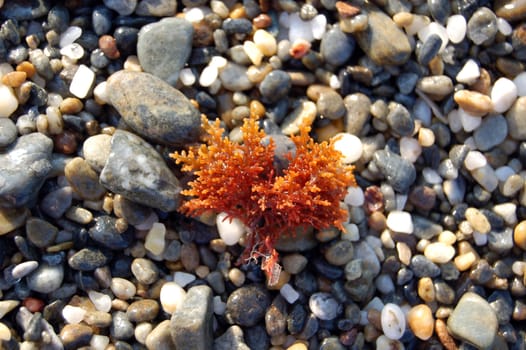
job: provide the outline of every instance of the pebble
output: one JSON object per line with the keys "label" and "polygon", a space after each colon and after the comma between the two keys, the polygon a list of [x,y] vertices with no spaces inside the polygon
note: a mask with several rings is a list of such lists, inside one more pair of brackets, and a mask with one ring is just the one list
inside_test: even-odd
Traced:
{"label": "pebble", "polygon": [[99,176],[82,157],[76,157],[67,163],[64,169],[65,175],[73,190],[82,198],[89,200],[99,200],[104,194],[106,192],[104,188],[99,182]]}
{"label": "pebble", "polygon": [[509,135],[514,139],[519,140],[526,140],[526,123],[524,123],[523,119],[519,117],[525,111],[526,105],[526,97],[518,97],[506,114],[506,119],[508,126]]}
{"label": "pebble", "polygon": [[480,45],[484,43],[491,43],[498,31],[497,24],[497,18],[495,14],[489,9],[485,7],[481,7],[472,15],[467,24],[467,37],[476,45]]}
{"label": "pebble", "polygon": [[373,160],[375,164],[386,178],[387,182],[398,192],[402,193],[406,193],[416,178],[416,171],[412,163],[402,158],[398,155],[386,150],[382,150],[374,152]]}
{"label": "pebble", "polygon": [[246,232],[246,228],[239,219],[235,218],[228,218],[227,213],[221,212],[216,217],[216,223],[219,235],[226,245],[230,246],[237,244],[240,239]]}
{"label": "pebble", "polygon": [[139,137],[129,132],[117,130],[112,138],[110,155],[100,175],[100,181],[103,186],[115,193],[120,194],[132,201],[166,211],[172,211],[178,206],[180,189],[179,182],[168,168],[165,162],[153,147]]}
{"label": "pebble", "polygon": [[505,118],[501,115],[495,115],[484,118],[481,124],[475,131],[473,135],[475,143],[478,149],[482,151],[487,151],[500,144],[505,140],[508,134],[508,126]]}
{"label": "pebble", "polygon": [[353,54],[355,45],[353,38],[348,36],[337,26],[324,33],[321,39],[320,48],[320,53],[326,62],[336,67],[341,65],[347,61]]}
{"label": "pebble", "polygon": [[95,81],[95,73],[88,67],[82,64],[78,68],[72,80],[70,85],[69,90],[73,95],[81,99],[86,97],[92,88]]}
{"label": "pebble", "polygon": [[105,266],[109,260],[107,256],[101,251],[95,248],[83,248],[74,254],[68,259],[68,263],[70,267],[76,270],[85,271],[92,271],[99,267]]}
{"label": "pebble", "polygon": [[287,95],[291,87],[291,80],[289,75],[284,71],[278,70],[274,70],[265,76],[259,87],[259,90],[263,98],[271,102],[275,102],[280,99]]}
{"label": "pebble", "polygon": [[510,80],[506,78],[498,78],[495,82],[492,88],[491,93],[491,98],[493,105],[493,110],[497,113],[502,113],[508,110],[512,105],[515,101],[517,97],[517,88],[515,84]]}
{"label": "pebble", "polygon": [[227,301],[225,315],[227,321],[231,324],[236,324],[243,327],[250,327],[255,325],[264,318],[266,310],[271,302],[267,291],[258,285],[249,285],[237,289],[231,293]]}
{"label": "pebble", "polygon": [[121,311],[117,311],[112,314],[112,323],[110,326],[110,333],[112,337],[118,340],[123,340],[130,339],[134,334],[134,327],[132,323],[128,319],[125,313]]}
{"label": "pebble", "polygon": [[[165,239],[166,229],[163,223],[154,223],[148,233],[146,237],[144,245],[145,249],[155,255],[161,255],[165,248]],[[149,276],[152,277],[154,276]]]}
{"label": "pebble", "polygon": [[135,295],[136,291],[135,285],[131,282],[123,278],[118,277],[114,277],[111,281],[111,285],[110,287],[115,296],[120,299],[125,300],[131,299]]}
{"label": "pebble", "polygon": [[489,233],[491,229],[491,225],[487,217],[479,210],[475,208],[470,207],[465,211],[465,216],[467,220],[475,231],[484,234]]}
{"label": "pebble", "polygon": [[182,307],[186,296],[186,291],[180,286],[176,283],[172,282],[165,282],[161,288],[160,293],[160,302],[162,307],[165,312],[169,314],[173,314],[177,309]]}
{"label": "pebble", "polygon": [[411,329],[417,338],[423,340],[427,340],[433,335],[434,327],[434,319],[433,314],[431,309],[428,305],[424,304],[420,304],[411,308],[407,314],[408,325]]}
{"label": "pebble", "polygon": [[414,122],[408,110],[401,104],[394,102],[390,102],[388,106],[388,113],[386,117],[386,121],[394,133],[401,136],[409,136],[413,134],[414,128]]}
{"label": "pebble", "polygon": [[173,349],[174,345],[173,341],[171,337],[170,328],[170,320],[165,320],[161,322],[147,334],[144,343],[147,349]]}
{"label": "pebble", "polygon": [[158,280],[159,272],[156,266],[151,260],[143,258],[137,258],[132,261],[131,270],[138,282],[143,284],[148,285],[152,284]]}
{"label": "pebble", "polygon": [[184,303],[181,308],[177,309],[172,315],[170,322],[170,331],[175,348],[185,349],[191,347],[201,349],[208,349],[212,347],[213,341],[212,333],[213,331],[213,320],[212,291],[209,286],[203,285],[201,286],[195,286],[189,289]]}
{"label": "pebble", "polygon": [[[145,73],[120,71],[109,77],[107,82],[108,96],[110,102],[118,111],[127,124],[140,135],[162,144],[175,145],[193,141],[198,137],[200,122],[200,117],[199,113],[186,97],[178,90],[152,75]],[[136,96],[142,96],[138,100]]]}
{"label": "pebble", "polygon": [[410,212],[398,211],[392,211],[388,214],[386,223],[388,228],[392,230],[392,231],[409,234],[413,233],[413,229],[414,229],[412,220]]}
{"label": "pebble", "polygon": [[494,342],[498,327],[498,322],[495,313],[487,301],[475,293],[467,292],[460,299],[447,321],[447,327],[452,336],[461,340],[466,341],[479,348],[490,348]]}
{"label": "pebble", "polygon": [[350,164],[355,162],[359,160],[363,153],[363,146],[361,140],[356,136],[349,133],[339,133],[332,138],[334,148],[342,153],[342,162],[345,164]]}
{"label": "pebble", "polygon": [[41,263],[37,269],[28,276],[26,277],[27,285],[29,289],[39,293],[49,293],[54,291],[58,289],[62,284],[64,276],[64,269],[62,265],[57,265],[53,266],[43,263]]}
{"label": "pebble", "polygon": [[244,338],[243,330],[239,326],[233,325],[226,330],[223,334],[214,340],[214,349],[221,350],[228,350],[232,349],[243,350],[247,350],[251,349],[246,345]]}
{"label": "pebble", "polygon": [[243,91],[251,89],[253,87],[253,83],[247,75],[247,68],[241,65],[232,62],[228,62],[219,72],[219,78],[223,87],[231,91]]}
{"label": "pebble", "polygon": [[159,309],[159,305],[156,300],[148,299],[143,299],[131,303],[127,309],[126,313],[129,320],[136,323],[144,322],[153,320],[158,315]]}
{"label": "pebble", "polygon": [[515,226],[513,236],[514,241],[517,246],[524,250],[526,250],[526,221],[521,221]]}
{"label": "pebble", "polygon": [[59,335],[61,340],[63,344],[66,349],[71,349],[80,348],[89,345],[90,343],[93,332],[93,330],[88,326],[80,324],[66,324],[60,331]]}
{"label": "pebble", "polygon": [[398,305],[392,303],[388,303],[383,306],[381,313],[381,326],[385,336],[392,340],[396,340],[400,339],[403,335],[405,331],[406,325],[406,320],[403,312]]}
{"label": "pebble", "polygon": [[120,232],[117,227],[117,220],[113,217],[103,215],[98,217],[94,218],[95,223],[88,231],[90,237],[95,241],[110,249],[117,250],[125,249],[129,246],[131,238],[128,232]]}
{"label": "pebble", "polygon": [[341,305],[337,301],[332,295],[327,293],[319,292],[311,295],[309,299],[309,307],[311,311],[318,319],[323,320],[331,320],[335,319],[338,315],[341,309]]}
{"label": "pebble", "polygon": [[462,68],[457,74],[455,78],[457,82],[466,84],[470,85],[476,82],[480,75],[480,69],[476,61],[472,59],[468,59]]}
{"label": "pebble", "polygon": [[92,302],[98,311],[105,312],[109,312],[111,308],[111,298],[109,295],[95,291],[91,290],[88,293],[89,298]]}
{"label": "pebble", "polygon": [[455,255],[455,250],[452,246],[439,242],[436,242],[428,244],[424,250],[424,254],[426,258],[427,258],[434,263],[443,264],[449,262]]}

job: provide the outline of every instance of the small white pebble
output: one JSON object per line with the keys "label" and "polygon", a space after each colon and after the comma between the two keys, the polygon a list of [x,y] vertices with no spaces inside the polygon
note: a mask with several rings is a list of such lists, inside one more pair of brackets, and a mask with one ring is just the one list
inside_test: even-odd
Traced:
{"label": "small white pebble", "polygon": [[111,306],[112,302],[111,298],[109,295],[92,290],[88,291],[88,298],[92,301],[92,302],[97,310],[104,312],[108,312],[111,310]]}
{"label": "small white pebble", "polygon": [[230,245],[229,246],[237,244],[239,240],[243,235],[246,231],[246,228],[240,220],[236,218],[227,218],[228,215],[223,212],[217,215],[216,219],[216,223],[219,235],[226,245]]}
{"label": "small white pebble", "polygon": [[502,113],[508,110],[515,101],[517,97],[517,88],[515,84],[509,79],[502,77],[501,76],[494,84],[491,91],[491,99],[493,103],[494,111],[498,113]]}
{"label": "small white pebble", "polygon": [[340,80],[337,75],[333,74],[332,73],[329,79],[329,84],[330,88],[334,89],[338,89],[341,87],[341,83]]}
{"label": "small white pebble", "polygon": [[458,111],[459,114],[462,127],[466,132],[470,132],[476,129],[480,126],[482,122],[482,118],[480,117],[474,116],[470,114],[461,108],[459,108]]}
{"label": "small white pebble", "polygon": [[178,271],[174,273],[173,281],[183,288],[190,283],[196,280],[196,276],[193,274],[185,272],[179,271]]}
{"label": "small white pebble", "polygon": [[210,61],[208,65],[216,67],[218,69],[224,68],[227,64],[228,63],[227,59],[221,56],[213,56]]}
{"label": "small white pebble", "polygon": [[402,158],[411,162],[412,163],[416,162],[422,151],[422,147],[420,145],[417,140],[411,137],[402,137],[399,142],[400,148],[400,153]]}
{"label": "small white pebble", "polygon": [[497,20],[497,27],[499,31],[502,35],[507,36],[511,35],[513,31],[513,27],[511,26],[509,22],[504,19],[500,17],[498,17]]}
{"label": "small white pebble", "polygon": [[243,44],[243,48],[245,53],[253,64],[256,66],[262,65],[261,64],[263,58],[263,54],[253,41],[246,40]]}
{"label": "small white pebble", "polygon": [[148,322],[142,322],[138,324],[137,324],[135,328],[134,333],[135,338],[139,343],[144,344],[146,343],[146,339],[148,335],[149,334],[150,334],[153,328],[152,324]]}
{"label": "small white pebble", "polygon": [[334,149],[342,153],[342,162],[345,164],[349,164],[355,162],[361,158],[363,151],[363,146],[361,140],[357,136],[347,133],[339,133],[333,137],[334,145]]}
{"label": "small white pebble", "polygon": [[434,242],[427,245],[424,250],[424,254],[426,258],[435,263],[442,264],[449,262],[455,255],[455,249],[450,245],[440,242]]}
{"label": "small white pebble", "polygon": [[97,102],[101,104],[105,104],[109,103],[109,100],[107,88],[107,83],[108,82],[104,81],[96,85],[93,91],[94,96]]}
{"label": "small white pebble", "polygon": [[447,25],[447,34],[449,39],[452,43],[457,44],[461,42],[464,38],[466,34],[467,30],[467,23],[465,17],[462,15],[453,15],[448,18]]}
{"label": "small white pebble", "polygon": [[363,205],[364,201],[364,193],[362,189],[358,186],[350,186],[347,191],[347,193],[344,199],[344,203],[351,206],[359,206]]}
{"label": "small white pebble", "polygon": [[199,84],[204,87],[208,87],[210,86],[217,80],[218,76],[218,70],[216,66],[211,66],[209,65],[203,69],[199,78]]}
{"label": "small white pebble", "polygon": [[275,55],[277,50],[277,43],[275,37],[267,31],[262,29],[259,29],[254,32],[253,39],[256,46],[260,51],[263,55],[269,57]]}
{"label": "small white pebble", "polygon": [[521,72],[515,77],[513,81],[516,86],[518,96],[526,96],[526,72]]}
{"label": "small white pebble", "polygon": [[85,65],[81,64],[77,70],[71,82],[69,90],[72,94],[81,99],[86,97],[93,84],[95,80],[95,74],[90,68]]}
{"label": "small white pebble", "polygon": [[96,334],[93,334],[90,341],[90,348],[93,350],[104,350],[109,344],[110,340],[108,336]]}
{"label": "small white pebble", "polygon": [[186,291],[180,286],[174,282],[167,282],[161,287],[160,294],[160,299],[161,305],[164,311],[169,314],[173,314],[176,310],[182,306],[186,297]]}
{"label": "small white pebble", "polygon": [[163,223],[155,223],[149,231],[146,237],[144,245],[145,249],[149,251],[155,255],[161,255],[165,248],[165,237],[166,229]]}
{"label": "small white pebble", "polygon": [[196,77],[193,72],[191,68],[183,68],[180,72],[179,78],[182,84],[186,86],[190,86],[194,84],[196,80]]}
{"label": "small white pebble", "polygon": [[73,60],[78,60],[84,56],[84,49],[80,44],[76,43],[72,43],[64,47],[60,50],[60,54],[64,55]]}
{"label": "small white pebble", "polygon": [[10,116],[17,109],[19,104],[17,99],[11,87],[1,84],[0,85],[0,117],[6,118]]}
{"label": "small white pebble", "polygon": [[82,30],[80,27],[76,26],[70,26],[61,34],[59,44],[60,47],[63,48],[75,42],[82,34]]}
{"label": "small white pebble", "polygon": [[312,35],[314,39],[319,40],[322,38],[325,33],[327,25],[327,20],[324,14],[319,14],[312,19],[311,22]]}
{"label": "small white pebble", "polygon": [[460,83],[467,84],[469,85],[474,83],[480,76],[480,69],[476,61],[472,59],[468,59],[462,68],[457,74],[455,79]]}
{"label": "small white pebble", "polygon": [[185,14],[185,19],[193,23],[197,23],[203,20],[205,16],[205,11],[203,7],[194,7],[190,8],[186,8],[183,10],[184,16]]}
{"label": "small white pebble", "polygon": [[422,29],[430,23],[430,21],[429,17],[420,15],[416,15],[412,14],[412,20],[410,24],[404,27],[405,30],[409,37],[411,37],[411,38],[416,34]]}
{"label": "small white pebble", "polygon": [[391,303],[386,303],[381,312],[381,322],[382,328],[384,335],[390,339],[395,340],[400,339],[403,335],[405,331],[406,326],[406,322],[404,314],[400,307],[398,305]]}
{"label": "small white pebble", "polygon": [[136,293],[136,288],[134,284],[128,280],[123,278],[118,277],[114,277],[111,282],[110,287],[114,295],[118,298],[123,300],[127,300],[133,297]]}
{"label": "small white pebble", "polygon": [[393,231],[402,233],[411,234],[414,228],[413,225],[411,214],[408,212],[398,210],[394,210],[389,213],[387,217],[386,224],[389,229]]}
{"label": "small white pebble", "polygon": [[477,151],[469,151],[464,160],[464,164],[466,168],[466,169],[470,171],[484,166],[488,163],[486,158],[481,152]]}
{"label": "small white pebble", "polygon": [[280,290],[281,295],[289,304],[293,304],[299,298],[299,294],[289,283],[285,283]]}
{"label": "small white pebble", "polygon": [[86,310],[83,309],[79,307],[68,305],[67,305],[63,308],[62,313],[62,315],[65,321],[70,324],[76,324],[80,323],[83,319],[85,314],[86,314]]}
{"label": "small white pebble", "polygon": [[516,204],[511,202],[507,202],[507,203],[498,204],[493,207],[493,211],[504,219],[505,223],[509,225],[513,225],[517,223],[518,219],[517,220],[516,209],[517,205]]}
{"label": "small white pebble", "polygon": [[515,261],[512,265],[512,272],[518,276],[522,276],[525,274],[526,270],[526,261]]}

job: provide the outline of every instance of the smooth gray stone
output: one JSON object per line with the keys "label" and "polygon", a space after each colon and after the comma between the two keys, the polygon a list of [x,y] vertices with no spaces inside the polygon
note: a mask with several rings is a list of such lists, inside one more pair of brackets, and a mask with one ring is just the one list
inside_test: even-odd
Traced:
{"label": "smooth gray stone", "polygon": [[494,147],[498,145],[505,140],[508,134],[508,125],[505,118],[501,115],[494,115],[483,118],[482,122],[479,128],[474,131],[473,135],[475,143],[480,151],[487,151]]}
{"label": "smooth gray stone", "polygon": [[15,142],[18,132],[15,123],[9,118],[0,118],[0,148],[3,148],[9,146],[14,140]]}
{"label": "smooth gray stone", "polygon": [[396,154],[386,150],[379,150],[374,153],[373,158],[375,164],[386,178],[388,183],[398,192],[406,194],[410,187],[416,179],[416,171],[414,165],[410,162],[402,158]]}
{"label": "smooth gray stone", "polygon": [[60,265],[51,266],[47,264],[40,264],[40,266],[32,273],[27,277],[27,284],[28,288],[36,292],[43,293],[49,293],[54,291],[60,287],[62,283],[64,276],[64,267]]}
{"label": "smooth gray stone", "polygon": [[191,287],[187,293],[184,304],[174,312],[171,318],[170,324],[172,339],[176,349],[184,349],[207,350],[211,349],[213,344],[213,308],[212,301],[213,293],[210,287],[203,285]]}
{"label": "smooth gray stone", "polygon": [[27,205],[31,206],[37,195],[39,190],[48,174],[52,170],[51,159],[53,144],[52,140],[43,134],[39,133],[31,133],[20,137],[7,149],[5,153],[0,154],[0,207],[5,208],[12,208]]}
{"label": "smooth gray stone", "polygon": [[110,76],[107,84],[110,103],[117,109],[126,124],[138,134],[157,143],[169,145],[182,145],[196,141],[199,135],[201,123],[200,113],[191,103],[185,95],[162,80],[148,73],[138,72],[119,71]]}
{"label": "smooth gray stone", "polygon": [[101,184],[114,193],[119,194],[132,201],[151,207],[160,209],[164,211],[175,211],[179,205],[181,188],[178,180],[173,174],[157,151],[150,145],[139,137],[127,131],[117,130],[112,137],[110,154],[107,162],[100,175]]}
{"label": "smooth gray stone", "polygon": [[244,340],[243,331],[238,325],[234,325],[229,328],[219,337],[214,340],[213,350],[250,350],[250,349]]}
{"label": "smooth gray stone", "polygon": [[140,63],[144,71],[152,74],[162,79],[174,87],[177,82],[180,71],[184,66],[190,56],[194,31],[192,24],[187,20],[180,18],[166,18],[157,22],[143,26],[139,32],[137,46],[137,55]]}

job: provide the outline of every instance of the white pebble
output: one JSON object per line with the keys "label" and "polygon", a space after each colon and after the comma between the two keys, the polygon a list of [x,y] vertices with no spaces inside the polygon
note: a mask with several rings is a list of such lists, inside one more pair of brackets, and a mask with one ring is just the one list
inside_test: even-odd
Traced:
{"label": "white pebble", "polygon": [[91,301],[94,305],[97,310],[104,312],[109,312],[111,309],[112,301],[110,296],[106,294],[91,290],[89,291],[88,292],[88,296]]}
{"label": "white pebble", "polygon": [[93,84],[95,80],[95,74],[90,68],[85,65],[81,64],[77,70],[71,82],[69,90],[72,94],[81,99],[86,97]]}
{"label": "white pebble", "polygon": [[152,332],[153,326],[151,323],[147,322],[142,322],[138,324],[137,324],[134,331],[134,336],[137,341],[142,344],[145,344],[147,336]]}
{"label": "white pebble", "polygon": [[487,244],[488,236],[487,234],[483,234],[479,232],[475,231],[474,231],[472,235],[474,243],[478,246],[483,246]]}
{"label": "white pebble", "polygon": [[498,113],[502,113],[508,110],[515,101],[517,97],[517,88],[515,84],[509,79],[502,77],[501,76],[494,84],[491,91],[491,98],[494,107],[494,111]]}
{"label": "white pebble", "polygon": [[297,301],[299,297],[299,293],[288,283],[285,283],[280,290],[280,294],[289,304],[293,304],[296,300]]}
{"label": "white pebble", "polygon": [[336,90],[337,88],[338,90],[341,86],[341,83],[337,75],[333,74],[332,73],[329,79],[329,87]]}
{"label": "white pebble", "polygon": [[210,61],[208,65],[216,67],[218,70],[225,67],[226,66],[228,62],[227,59],[221,56],[213,56]]}
{"label": "white pebble", "polygon": [[211,66],[209,65],[203,69],[199,78],[199,84],[203,87],[208,87],[210,86],[217,80],[218,76],[218,70],[216,66]]}
{"label": "white pebble", "polygon": [[254,32],[253,39],[254,43],[259,50],[264,55],[268,57],[272,56],[276,54],[277,48],[277,43],[275,37],[267,31],[262,29],[259,29]]}
{"label": "white pebble", "polygon": [[193,23],[197,23],[203,20],[205,16],[205,11],[203,7],[193,7],[191,8],[186,8],[183,10],[185,17],[185,19]]}
{"label": "white pebble", "polygon": [[497,27],[500,33],[505,36],[508,36],[512,34],[513,28],[510,24],[509,22],[502,18],[498,17],[497,20]]}
{"label": "white pebble", "polygon": [[466,169],[470,171],[484,166],[488,163],[486,158],[481,152],[477,151],[469,151],[464,160],[464,164],[466,168]]}
{"label": "white pebble", "polygon": [[361,140],[357,136],[347,133],[339,133],[333,137],[333,144],[335,149],[342,153],[342,162],[345,164],[349,164],[359,160],[362,155],[363,151],[363,146]]}
{"label": "white pebble", "polygon": [[493,211],[504,219],[505,223],[509,225],[513,225],[517,223],[518,219],[517,220],[516,209],[516,204],[511,202],[507,202],[507,203],[498,204],[493,207]]}
{"label": "white pebble", "polygon": [[498,168],[495,170],[495,175],[497,176],[498,180],[502,182],[506,181],[509,177],[515,174],[515,172],[512,167],[507,166],[503,166]]}
{"label": "white pebble", "polygon": [[84,56],[84,49],[80,44],[76,43],[72,43],[64,47],[60,50],[60,54],[69,58],[73,60],[78,60]]}
{"label": "white pebble", "polygon": [[217,315],[222,315],[225,313],[226,309],[226,303],[222,301],[220,296],[219,295],[215,295],[213,299],[213,312]]}
{"label": "white pebble", "polygon": [[123,278],[118,277],[114,277],[111,282],[110,287],[114,295],[118,298],[123,300],[127,300],[131,298],[135,295],[137,290],[134,284],[128,280]]}
{"label": "white pebble", "polygon": [[389,213],[387,217],[386,224],[389,229],[393,231],[402,233],[411,234],[414,228],[411,216],[412,215],[408,212],[398,210],[394,210]]}
{"label": "white pebble", "polygon": [[75,42],[82,34],[82,30],[80,27],[76,26],[70,26],[61,34],[59,44],[60,47],[63,48]]}
{"label": "white pebble", "polygon": [[243,47],[245,53],[253,64],[256,66],[262,65],[261,64],[263,58],[263,54],[253,41],[248,40],[244,42]]}
{"label": "white pebble", "polygon": [[424,178],[425,181],[429,184],[439,184],[443,182],[443,180],[439,173],[435,170],[427,167],[422,170],[422,174]]}
{"label": "white pebble", "polygon": [[79,307],[68,305],[67,305],[63,308],[62,313],[62,315],[65,321],[70,324],[76,324],[80,323],[83,319],[85,314],[86,314],[86,310],[83,309]]}
{"label": "white pebble", "polygon": [[186,86],[190,86],[194,84],[196,80],[196,77],[191,68],[183,68],[180,72],[179,78],[182,84]]}
{"label": "white pebble", "polygon": [[101,335],[97,334],[93,334],[90,341],[90,349],[95,350],[104,350],[109,344],[110,340],[108,336]]}
{"label": "white pebble", "polygon": [[9,341],[11,338],[11,332],[10,328],[5,325],[4,323],[0,322],[0,341]]}
{"label": "white pebble", "polygon": [[459,114],[462,127],[466,132],[470,132],[476,129],[480,126],[482,122],[482,118],[480,117],[474,116],[470,114],[461,108],[458,109],[458,114]]}
{"label": "white pebble", "polygon": [[453,15],[448,18],[447,25],[447,34],[450,41],[455,44],[460,43],[465,37],[467,30],[467,23],[465,17],[462,15]]}
{"label": "white pebble", "polygon": [[0,78],[1,78],[8,73],[13,72],[14,70],[12,66],[8,63],[0,63]]}
{"label": "white pebble", "polygon": [[93,91],[94,96],[98,104],[105,104],[109,103],[109,100],[107,87],[107,83],[108,82],[104,81],[96,85]]}
{"label": "white pebble", "polygon": [[474,83],[480,76],[480,69],[476,61],[472,59],[468,59],[462,68],[458,73],[455,78],[457,82],[470,85]]}
{"label": "white pebble", "polygon": [[445,27],[440,24],[436,22],[433,22],[418,31],[418,37],[423,44],[431,34],[435,34],[439,36],[442,40],[442,44],[440,48],[439,53],[443,51],[447,45],[449,40],[448,34]]}
{"label": "white pebble", "polygon": [[455,255],[455,249],[450,245],[440,242],[434,242],[427,245],[424,250],[424,254],[426,258],[435,263],[444,264],[451,260]]}
{"label": "white pebble", "polygon": [[420,15],[412,15],[413,19],[409,25],[404,27],[405,30],[407,34],[411,37],[416,34],[426,26],[429,25],[430,21],[429,17]]}
{"label": "white pebble", "polygon": [[155,223],[149,231],[145,239],[144,248],[155,255],[160,255],[164,251],[165,245],[165,237],[166,229],[163,223]]}
{"label": "white pebble", "polygon": [[516,86],[518,96],[526,96],[526,72],[521,72],[515,77],[513,81]]}
{"label": "white pebble", "polygon": [[391,303],[386,303],[381,312],[381,322],[382,328],[384,335],[390,339],[395,340],[400,339],[403,335],[405,331],[406,326],[406,322],[404,314],[400,307],[398,305]]}
{"label": "white pebble", "polygon": [[402,158],[407,160],[412,163],[416,162],[422,151],[422,148],[416,139],[409,137],[402,137],[399,142],[400,146],[400,153]]}
{"label": "white pebble", "polygon": [[186,297],[186,291],[180,286],[174,282],[167,282],[161,287],[160,294],[160,299],[161,305],[164,311],[169,314],[173,314],[176,310],[182,306]]}
{"label": "white pebble", "polygon": [[327,20],[324,14],[319,14],[312,19],[311,23],[312,34],[315,40],[320,40],[324,34],[326,30]]}
{"label": "white pebble", "polygon": [[344,199],[344,203],[351,206],[359,206],[363,205],[364,201],[364,193],[360,186],[351,186],[347,189],[347,193]]}
{"label": "white pebble", "polygon": [[513,263],[511,268],[512,268],[513,273],[517,275],[518,276],[523,276],[526,271],[526,261],[518,261],[518,260]]}
{"label": "white pebble", "polygon": [[1,84],[0,85],[0,117],[8,118],[17,108],[19,104],[17,99],[11,87]]}
{"label": "white pebble", "polygon": [[184,288],[187,285],[192,282],[196,280],[196,276],[193,274],[180,271],[178,271],[174,273],[174,275],[173,282],[177,283],[180,286]]}
{"label": "white pebble", "polygon": [[294,42],[299,39],[303,39],[309,42],[312,42],[314,38],[312,32],[311,21],[304,21],[300,18],[298,13],[296,12],[289,15],[289,41]]}
{"label": "white pebble", "polygon": [[233,245],[237,244],[239,240],[246,231],[246,228],[240,220],[236,218],[227,218],[228,214],[223,212],[217,215],[216,219],[216,223],[219,235],[226,245]]}

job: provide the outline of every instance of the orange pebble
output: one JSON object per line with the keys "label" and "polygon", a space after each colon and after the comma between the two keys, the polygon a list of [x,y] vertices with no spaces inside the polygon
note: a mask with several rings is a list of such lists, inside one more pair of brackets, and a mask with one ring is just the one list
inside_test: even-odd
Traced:
{"label": "orange pebble", "polygon": [[515,244],[521,248],[521,249],[526,250],[526,219],[518,224],[517,224],[514,230],[514,240]]}
{"label": "orange pebble", "polygon": [[27,297],[23,302],[23,306],[25,306],[29,311],[33,313],[42,311],[44,307],[44,303],[42,300],[32,297]]}
{"label": "orange pebble", "polygon": [[120,57],[120,53],[117,47],[116,40],[112,36],[108,35],[104,35],[99,38],[99,46],[101,50],[108,58],[112,59],[116,59]]}
{"label": "orange pebble", "polygon": [[292,57],[296,59],[300,59],[308,53],[311,47],[311,43],[307,41],[302,39],[297,39],[292,45],[289,51],[289,53]]}
{"label": "orange pebble", "polygon": [[235,19],[245,18],[246,17],[246,13],[245,8],[242,4],[238,3],[233,7],[233,8],[231,12],[230,13],[230,18]]}
{"label": "orange pebble", "polygon": [[12,87],[18,87],[22,85],[22,83],[26,81],[27,76],[26,72],[20,71],[15,71],[5,74],[2,78],[2,83],[5,85]]}
{"label": "orange pebble", "polygon": [[33,64],[27,61],[24,61],[17,65],[16,70],[17,71],[26,73],[28,78],[31,78],[36,73],[36,69]]}
{"label": "orange pebble", "polygon": [[258,117],[258,118],[263,116],[265,113],[265,109],[264,105],[260,102],[256,100],[252,100],[250,103],[250,115],[253,116]]}
{"label": "orange pebble", "polygon": [[430,338],[433,334],[434,330],[434,320],[433,316],[432,311],[429,306],[425,304],[421,304],[415,306],[411,308],[407,315],[408,321],[409,326],[417,338],[422,340],[426,340]]}

